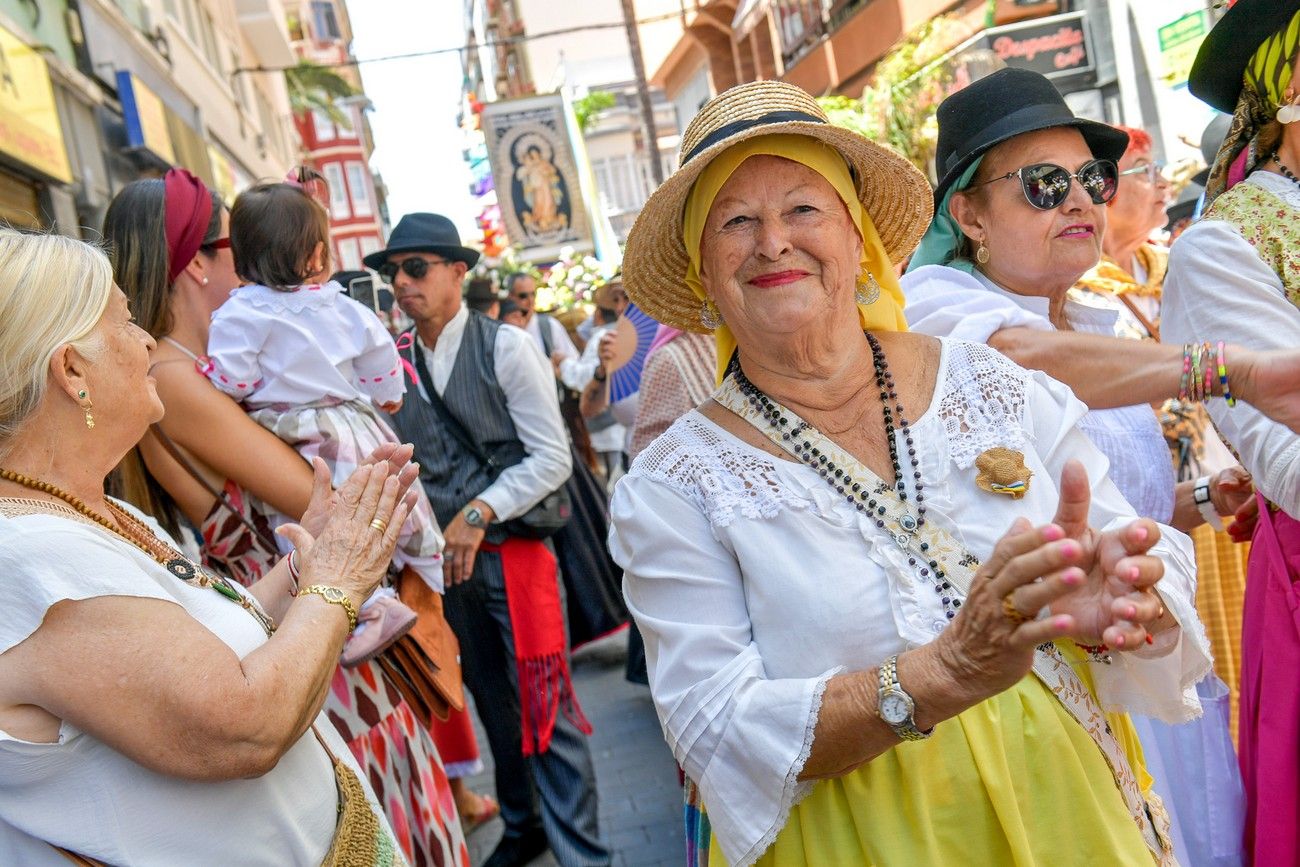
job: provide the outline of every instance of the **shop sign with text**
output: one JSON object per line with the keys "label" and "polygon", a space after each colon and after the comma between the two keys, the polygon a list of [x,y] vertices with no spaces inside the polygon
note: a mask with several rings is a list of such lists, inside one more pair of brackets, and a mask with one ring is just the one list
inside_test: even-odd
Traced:
{"label": "shop sign with text", "polygon": [[73,180],[46,60],[34,49],[8,30],[0,26],[0,153],[66,184]]}
{"label": "shop sign with text", "polygon": [[1029,69],[1051,78],[1087,72],[1095,67],[1084,12],[1079,12],[1036,19],[1027,22],[988,29],[981,39],[982,45],[1008,66]]}

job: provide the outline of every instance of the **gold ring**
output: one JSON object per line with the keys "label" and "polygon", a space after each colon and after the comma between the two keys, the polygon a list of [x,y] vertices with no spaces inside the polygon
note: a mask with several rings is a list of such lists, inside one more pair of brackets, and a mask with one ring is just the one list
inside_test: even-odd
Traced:
{"label": "gold ring", "polygon": [[387,522],[379,518],[375,518],[370,522],[370,526],[382,534],[385,532],[388,525]]}
{"label": "gold ring", "polygon": [[1023,613],[1013,604],[1010,593],[1002,598],[1002,609],[1005,616],[1016,626],[1021,625],[1033,619]]}

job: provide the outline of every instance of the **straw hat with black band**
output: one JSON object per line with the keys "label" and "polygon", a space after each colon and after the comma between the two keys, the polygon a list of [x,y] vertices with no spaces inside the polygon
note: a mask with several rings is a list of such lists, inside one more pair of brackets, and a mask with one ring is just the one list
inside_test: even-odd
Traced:
{"label": "straw hat with black band", "polygon": [[906,159],[850,130],[833,126],[814,98],[799,87],[783,82],[761,81],[736,86],[708,102],[688,125],[683,137],[680,167],[651,195],[629,234],[623,262],[623,282],[629,296],[644,312],[665,325],[700,334],[712,331],[701,320],[701,301],[685,282],[690,260],[683,237],[684,208],[695,181],[713,160],[735,145],[760,136],[788,134],[803,135],[834,148],[848,164],[859,203],[875,227],[885,252],[894,263],[908,258],[931,219],[930,188],[924,176]]}

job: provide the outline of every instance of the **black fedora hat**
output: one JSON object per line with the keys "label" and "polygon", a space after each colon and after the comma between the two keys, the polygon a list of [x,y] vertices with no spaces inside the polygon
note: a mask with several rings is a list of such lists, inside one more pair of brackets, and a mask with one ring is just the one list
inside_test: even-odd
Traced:
{"label": "black fedora hat", "polygon": [[412,252],[426,252],[438,254],[450,260],[463,262],[469,267],[473,267],[479,259],[479,252],[462,245],[459,234],[451,220],[442,215],[429,213],[413,213],[403,216],[390,235],[387,248],[365,256],[363,262],[369,268],[377,270],[386,262],[389,255]]}
{"label": "black fedora hat", "polygon": [[1262,43],[1283,28],[1300,9],[1300,0],[1238,0],[1214,26],[1201,44],[1189,75],[1189,91],[1221,112],[1234,113],[1243,85],[1244,74],[1249,60]]}
{"label": "black fedora hat", "polygon": [[935,190],[936,208],[941,202],[948,189],[975,160],[1000,143],[1024,133],[1059,127],[1073,127],[1080,131],[1095,158],[1119,160],[1128,146],[1128,134],[1106,124],[1076,117],[1052,83],[1039,73],[1019,68],[1004,68],[976,81],[946,98],[937,109],[938,130],[936,170],[940,178]]}

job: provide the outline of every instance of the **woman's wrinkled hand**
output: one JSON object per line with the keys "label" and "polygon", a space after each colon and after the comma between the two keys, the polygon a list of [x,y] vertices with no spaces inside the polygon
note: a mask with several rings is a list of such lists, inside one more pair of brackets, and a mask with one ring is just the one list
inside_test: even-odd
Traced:
{"label": "woman's wrinkled hand", "polygon": [[1210,488],[1211,502],[1217,514],[1224,518],[1233,516],[1248,502],[1254,499],[1253,477],[1242,466],[1233,466],[1219,471],[1213,478]]}
{"label": "woman's wrinkled hand", "polygon": [[[973,579],[971,590],[960,612],[936,641],[942,663],[956,682],[968,688],[978,683],[980,695],[993,695],[1014,685],[1031,670],[1034,649],[1038,644],[1065,636],[1075,627],[1069,615],[1058,615],[1042,620],[1032,620],[1037,611],[1076,590],[1084,579],[1075,564],[1083,550],[1076,540],[1067,539],[1061,527],[1055,524],[1034,528],[1022,517],[1013,524]],[[1010,617],[1004,605],[1014,606],[1015,618]]]}
{"label": "woman's wrinkled hand", "polygon": [[386,573],[403,524],[410,512],[414,500],[406,495],[410,482],[403,482],[404,471],[394,473],[392,465],[386,460],[358,468],[336,493],[336,500],[319,534],[312,540],[304,529],[287,524],[285,535],[296,543],[301,542],[299,560],[302,585],[323,584],[337,587],[347,593],[358,608],[378,585]]}
{"label": "woman's wrinkled hand", "polygon": [[[327,466],[323,460],[317,457],[312,459],[314,477],[312,494],[307,509],[298,523],[313,537],[321,532],[337,499],[337,492],[332,487],[331,477]],[[418,479],[419,465],[411,462],[414,446],[407,444],[382,443],[361,462],[362,467],[382,463],[388,464],[390,473],[397,475],[402,485],[402,496],[406,496],[410,488]]]}
{"label": "woman's wrinkled hand", "polygon": [[1060,498],[1055,523],[1061,527],[1067,539],[1077,542],[1080,550],[1073,562],[1078,580],[1073,591],[1053,601],[1050,607],[1052,614],[1068,616],[1073,624],[1067,636],[1082,644],[1093,645],[1104,644],[1114,650],[1134,650],[1143,646],[1156,623],[1165,614],[1165,608],[1154,588],[1164,573],[1164,561],[1148,552],[1160,539],[1160,531],[1156,522],[1143,518],[1107,532],[1100,532],[1087,525],[1091,496],[1088,477],[1082,465],[1072,460],[1063,470],[1059,488]]}

